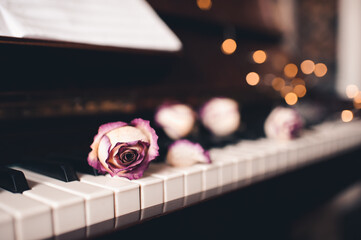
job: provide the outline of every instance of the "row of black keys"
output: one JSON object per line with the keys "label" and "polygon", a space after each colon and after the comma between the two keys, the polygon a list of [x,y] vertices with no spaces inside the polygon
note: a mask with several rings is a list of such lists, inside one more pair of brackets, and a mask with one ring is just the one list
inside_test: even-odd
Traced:
{"label": "row of black keys", "polygon": [[[101,174],[95,169],[90,166],[85,159],[75,157],[63,156],[55,156],[57,157],[52,157],[33,159],[29,159],[25,162],[21,162],[16,165],[40,174],[60,180],[66,182],[79,181],[76,172],[80,172],[85,173],[96,176]],[[9,168],[5,166],[0,166],[0,188],[1,188],[14,193],[22,193],[22,192],[30,189],[24,174],[20,171]]]}

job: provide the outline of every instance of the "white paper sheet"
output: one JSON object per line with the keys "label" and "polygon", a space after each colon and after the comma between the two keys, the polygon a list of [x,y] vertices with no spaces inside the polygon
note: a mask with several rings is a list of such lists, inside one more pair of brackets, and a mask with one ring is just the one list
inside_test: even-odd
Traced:
{"label": "white paper sheet", "polygon": [[0,0],[0,35],[5,36],[23,38],[31,38],[72,42],[137,49],[145,49],[165,51],[179,51],[182,46],[181,42],[176,36],[160,18],[145,0]]}

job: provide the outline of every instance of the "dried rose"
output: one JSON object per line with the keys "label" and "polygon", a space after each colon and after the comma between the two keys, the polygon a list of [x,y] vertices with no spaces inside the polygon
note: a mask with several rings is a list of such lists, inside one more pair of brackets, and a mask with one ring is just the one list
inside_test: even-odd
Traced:
{"label": "dried rose", "polygon": [[238,104],[235,100],[227,98],[223,98],[217,97],[219,98],[213,98],[204,104],[200,111],[200,117],[202,122],[205,127],[211,131],[214,135],[222,137],[229,135],[235,132],[239,128],[240,124],[241,117]]}
{"label": "dried rose", "polygon": [[170,165],[174,166],[175,167],[181,167],[190,166],[196,163],[211,163],[210,157],[208,151],[205,151],[201,145],[200,144],[191,142],[188,140],[182,139],[184,140],[179,140],[175,141],[171,146],[170,144],[166,158],[166,162]]}
{"label": "dried rose", "polygon": [[296,138],[300,133],[303,127],[303,119],[296,110],[289,108],[279,107],[275,107],[269,115],[266,120],[264,126],[265,133],[267,137],[282,140],[290,140]]}
{"label": "dried rose", "polygon": [[158,125],[163,129],[167,136],[174,140],[182,138],[188,135],[192,130],[196,121],[196,115],[190,106],[185,104],[177,103],[170,104],[172,103],[165,103],[159,107],[155,115],[155,120]]}
{"label": "dried rose", "polygon": [[104,124],[99,127],[98,134],[94,137],[94,141],[90,146],[92,150],[88,156],[88,164],[102,173],[108,173],[113,176],[118,176],[125,177],[129,179],[137,179],[142,177],[143,173],[148,167],[149,163],[159,155],[158,152],[159,148],[157,143],[158,137],[154,129],[150,126],[150,122],[139,118],[132,120],[130,124],[122,122],[115,122]]}

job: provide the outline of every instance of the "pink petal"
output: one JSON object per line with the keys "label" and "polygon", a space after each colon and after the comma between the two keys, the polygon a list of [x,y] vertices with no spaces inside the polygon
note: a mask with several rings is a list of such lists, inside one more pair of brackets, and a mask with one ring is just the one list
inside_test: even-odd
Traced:
{"label": "pink petal", "polygon": [[114,122],[101,125],[98,130],[98,133],[94,138],[93,142],[90,147],[91,147],[92,151],[89,153],[88,157],[88,161],[89,165],[99,170],[100,171],[106,171],[106,169],[99,163],[98,158],[98,148],[101,140],[104,135],[108,132],[116,128],[122,127],[127,125],[129,124],[119,121],[118,122]]}
{"label": "pink petal", "polygon": [[190,166],[196,163],[211,163],[209,152],[204,150],[202,146],[200,144],[191,142],[188,140],[180,140],[176,141],[169,147],[168,152],[166,159],[167,163],[173,166],[177,167],[181,167]]}
{"label": "pink petal", "polygon": [[131,125],[132,125],[139,129],[148,137],[150,146],[149,147],[147,156],[145,160],[146,161],[148,162],[154,160],[159,154],[158,149],[159,151],[159,147],[157,143],[158,137],[154,129],[150,126],[150,122],[146,120],[140,119],[142,118],[138,118],[131,121]]}

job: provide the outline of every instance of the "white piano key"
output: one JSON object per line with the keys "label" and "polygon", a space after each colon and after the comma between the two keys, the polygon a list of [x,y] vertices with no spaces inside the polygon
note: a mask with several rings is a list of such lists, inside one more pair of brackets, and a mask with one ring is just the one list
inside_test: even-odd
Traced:
{"label": "white piano key", "polygon": [[220,185],[219,166],[214,164],[205,164],[201,163],[203,164],[196,164],[191,167],[195,168],[198,168],[202,170],[202,197],[200,198],[204,199],[215,195],[218,193],[218,187],[222,187]]}
{"label": "white piano key", "polygon": [[117,217],[141,210],[140,209],[140,189],[139,184],[134,183],[130,181],[126,182],[127,181],[119,181],[119,179],[103,176],[93,176],[91,175],[78,173],[78,176],[81,182],[87,183],[93,185],[110,190],[114,193],[115,213],[115,217]]}
{"label": "white piano key", "polygon": [[184,206],[189,205],[200,201],[201,199],[202,188],[203,184],[202,181],[203,181],[202,177],[203,173],[201,168],[195,168],[192,166],[189,167],[172,167],[172,170],[182,173],[184,177]]}
{"label": "white piano key", "polygon": [[82,198],[72,194],[50,187],[46,185],[28,181],[31,190],[25,191],[24,190],[23,195],[43,203],[50,206],[52,210],[53,227],[55,235],[58,235],[75,230],[86,226],[85,219],[85,209],[84,202]]}
{"label": "white piano key", "polygon": [[16,239],[22,240],[27,239],[42,239],[51,237],[53,235],[53,231],[51,209],[50,207],[42,203],[27,197],[22,194],[15,194],[10,192],[4,191],[0,191],[0,209],[10,214],[14,218],[15,228],[15,233]]}
{"label": "white piano key", "polygon": [[163,211],[164,196],[163,191],[163,180],[149,175],[149,174],[145,173],[142,178],[134,180],[130,180],[126,178],[122,177],[112,177],[108,174],[107,177],[117,179],[121,181],[136,183],[140,186],[140,203],[141,211],[140,218],[141,220],[157,215],[161,214]]}
{"label": "white piano key", "polygon": [[77,181],[65,182],[35,173],[28,170],[17,167],[13,168],[19,170],[25,174],[26,178],[30,180],[35,182],[44,184],[49,186],[81,197],[85,200],[86,224],[91,225],[105,221],[114,218],[114,200],[113,193],[109,190],[102,188],[97,187],[92,185]]}
{"label": "white piano key", "polygon": [[232,190],[237,187],[238,177],[238,162],[235,156],[228,155],[221,150],[212,151],[213,149],[209,151],[212,162],[213,163],[219,167],[219,183],[220,189],[219,187],[220,192],[226,192],[230,190]]}
{"label": "white piano key", "polygon": [[234,147],[232,148],[226,148],[222,149],[223,153],[236,162],[237,162],[237,187],[243,186],[248,184],[251,182],[252,174],[252,162],[254,158],[255,157],[248,154],[243,154],[236,148],[238,147]]}
{"label": "white piano key", "polygon": [[2,210],[0,210],[0,235],[2,239],[7,240],[14,240],[15,238],[15,231],[13,221],[13,219],[11,215]]}
{"label": "white piano key", "polygon": [[164,212],[171,211],[182,207],[184,199],[185,194],[184,193],[184,177],[182,173],[172,170],[172,167],[161,163],[156,164],[150,164],[149,169],[148,167],[147,173],[155,177],[162,179],[164,183]]}

